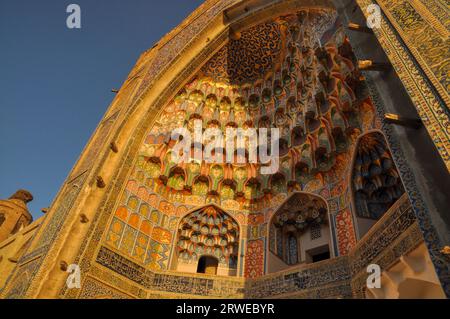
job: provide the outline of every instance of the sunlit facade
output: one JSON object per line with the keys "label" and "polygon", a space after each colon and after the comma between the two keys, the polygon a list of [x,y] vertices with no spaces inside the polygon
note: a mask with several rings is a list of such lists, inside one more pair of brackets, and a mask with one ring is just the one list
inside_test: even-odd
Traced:
{"label": "sunlit facade", "polygon": [[[0,202],[0,297],[7,298],[444,298],[449,294],[449,249],[448,195],[438,196],[448,183],[449,156],[448,79],[448,17],[442,17],[437,0],[417,1],[358,0],[348,7],[345,1],[311,0],[208,0],[138,60],[45,216],[32,223],[25,203],[33,198],[26,191]],[[191,144],[189,160],[178,164],[172,156],[181,139],[172,139],[172,132],[180,126],[193,134],[196,120],[204,130],[215,128],[227,136],[227,129],[278,129],[279,165],[275,173],[263,174],[264,163],[249,161],[249,140],[232,148],[214,148],[213,155],[222,154],[232,162],[210,162],[193,155],[206,149],[206,141]],[[383,12],[373,30],[365,27],[366,18],[373,19],[366,7],[374,2]],[[379,265],[381,289],[368,285],[368,265]],[[79,287],[67,287],[70,265],[79,267]],[[430,26],[434,40],[420,42],[411,35]],[[411,149],[428,150],[433,167]],[[430,196],[426,190],[431,182],[436,192]],[[401,114],[392,122],[386,113]]]}

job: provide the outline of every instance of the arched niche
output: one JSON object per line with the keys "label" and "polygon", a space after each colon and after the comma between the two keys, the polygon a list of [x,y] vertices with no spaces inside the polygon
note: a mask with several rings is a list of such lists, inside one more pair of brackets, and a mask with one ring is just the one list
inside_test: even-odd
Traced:
{"label": "arched niche", "polygon": [[189,213],[182,218],[179,224],[177,232],[177,240],[174,254],[172,258],[171,269],[182,272],[215,274],[225,276],[233,276],[237,275],[238,256],[239,249],[240,229],[238,222],[230,215],[215,205],[208,205]]}
{"label": "arched niche", "polygon": [[363,135],[358,138],[353,158],[350,181],[354,214],[356,221],[356,226],[359,238],[363,237],[368,231],[389,209],[404,193],[404,188],[387,143],[384,135],[378,131],[373,131]]}
{"label": "arched niche", "polygon": [[289,197],[277,210],[272,217],[269,226],[269,248],[267,262],[267,268],[269,273],[280,271],[301,264],[305,264],[317,262],[328,259],[332,256],[332,246],[328,214],[329,212],[327,203],[322,197],[308,193],[296,192]]}
{"label": "arched niche", "polygon": [[209,256],[203,255],[205,256],[200,257],[197,267],[197,273],[203,273],[211,275],[216,275],[217,273],[219,263],[219,259],[215,256]]}

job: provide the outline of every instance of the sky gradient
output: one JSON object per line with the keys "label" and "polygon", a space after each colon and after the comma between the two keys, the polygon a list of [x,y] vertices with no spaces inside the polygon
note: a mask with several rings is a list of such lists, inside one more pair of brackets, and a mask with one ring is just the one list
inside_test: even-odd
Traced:
{"label": "sky gradient", "polygon": [[[70,1],[52,0],[0,0],[0,199],[7,198],[20,188],[29,190],[35,198],[28,206],[35,219],[42,216],[41,209],[49,206],[113,98],[112,88],[120,88],[140,54],[151,47],[203,2],[199,0],[94,0],[74,0]],[[66,8],[71,2],[81,6],[81,29],[67,29],[66,24]]]}

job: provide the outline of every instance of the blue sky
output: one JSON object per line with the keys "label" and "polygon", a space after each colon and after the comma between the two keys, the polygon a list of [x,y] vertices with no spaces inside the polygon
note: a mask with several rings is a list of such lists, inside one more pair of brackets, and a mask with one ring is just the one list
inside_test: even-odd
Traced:
{"label": "blue sky", "polygon": [[[42,215],[39,209],[49,206],[114,96],[110,90],[121,86],[140,54],[147,49],[178,24],[203,1],[199,0],[75,0],[68,1],[55,0],[0,0],[0,199],[6,198],[22,187],[34,194],[34,201],[28,205],[35,219]],[[66,6],[75,2],[81,7],[82,29],[67,29],[66,24]]]}

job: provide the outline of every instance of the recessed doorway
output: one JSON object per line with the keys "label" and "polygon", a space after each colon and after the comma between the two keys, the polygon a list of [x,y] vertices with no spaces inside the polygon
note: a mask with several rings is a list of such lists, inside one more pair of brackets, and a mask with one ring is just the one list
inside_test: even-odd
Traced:
{"label": "recessed doorway", "polygon": [[217,273],[218,263],[218,259],[214,257],[210,256],[202,256],[199,260],[198,262],[197,273],[203,273],[212,275],[216,275]]}
{"label": "recessed doorway", "polygon": [[330,259],[330,253],[329,246],[327,245],[322,245],[324,246],[317,247],[313,249],[306,251],[306,258],[309,263],[313,263],[318,262],[325,260]]}

